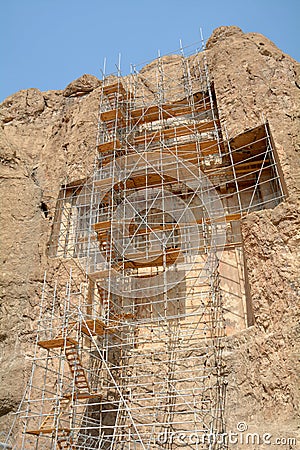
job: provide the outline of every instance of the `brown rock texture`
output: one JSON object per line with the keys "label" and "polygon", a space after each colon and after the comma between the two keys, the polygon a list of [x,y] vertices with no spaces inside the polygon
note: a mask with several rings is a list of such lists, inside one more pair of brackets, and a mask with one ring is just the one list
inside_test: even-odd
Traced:
{"label": "brown rock texture", "polygon": [[[244,34],[238,27],[219,27],[207,42],[206,56],[211,79],[214,85],[223,132],[232,137],[268,120],[281,165],[288,192],[287,200],[274,209],[251,214],[243,220],[242,228],[255,322],[253,326],[227,339],[225,349],[228,380],[226,409],[227,429],[236,431],[237,422],[246,422],[250,432],[270,433],[274,436],[296,436],[298,417],[299,393],[299,245],[300,241],[299,228],[299,106],[300,68],[297,62],[282,52],[264,36],[254,33]],[[65,182],[67,174],[75,179],[83,178],[91,165],[95,154],[99,99],[101,82],[91,75],[84,75],[68,85],[64,91],[41,92],[36,89],[21,91],[9,97],[2,103],[0,111],[1,125],[0,143],[1,159],[1,261],[2,265],[1,286],[2,291],[0,320],[0,430],[6,432],[11,422],[11,412],[15,411],[21,399],[30,371],[30,361],[33,351],[42,284],[45,270],[53,277],[60,268],[58,262],[48,259],[46,253],[56,201],[60,187]],[[165,57],[165,69],[175,75],[180,56]],[[145,74],[151,80],[151,64],[141,70],[141,83]],[[145,84],[144,89],[152,96],[151,86]]]}

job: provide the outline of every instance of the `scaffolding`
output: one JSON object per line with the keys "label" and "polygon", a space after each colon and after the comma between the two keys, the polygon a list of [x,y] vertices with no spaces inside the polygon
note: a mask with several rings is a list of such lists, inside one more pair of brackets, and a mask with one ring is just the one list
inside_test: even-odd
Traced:
{"label": "scaffolding", "polygon": [[[19,449],[121,449],[125,450],[174,449],[184,445],[194,449],[227,449],[224,439],[225,370],[222,358],[223,341],[230,312],[224,301],[225,286],[222,253],[236,257],[236,270],[242,272],[240,219],[251,211],[274,207],[284,198],[285,192],[267,122],[231,140],[223,138],[215,96],[203,52],[187,57],[181,48],[180,55],[164,58],[159,56],[148,71],[134,69],[128,77],[110,76],[103,79],[101,88],[96,162],[91,174],[83,180],[70,179],[62,188],[57,203],[49,251],[51,257],[62,258],[70,269],[68,280],[58,280],[55,286],[50,285],[45,277],[31,378],[18,415],[24,430],[15,447]],[[246,327],[249,305],[243,304],[242,318]],[[171,66],[176,62],[176,77]],[[226,278],[227,285],[236,281]],[[240,324],[233,324],[234,332]]]}

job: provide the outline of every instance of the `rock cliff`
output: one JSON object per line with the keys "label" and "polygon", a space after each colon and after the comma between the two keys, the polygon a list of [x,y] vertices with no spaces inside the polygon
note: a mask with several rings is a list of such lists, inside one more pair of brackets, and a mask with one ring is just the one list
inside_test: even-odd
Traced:
{"label": "rock cliff", "polygon": [[[281,166],[288,193],[287,200],[274,209],[252,213],[241,222],[255,322],[253,326],[227,339],[225,349],[228,378],[226,410],[227,428],[235,431],[238,422],[247,422],[250,431],[295,436],[299,399],[297,367],[299,360],[299,243],[299,149],[299,111],[300,65],[263,36],[255,33],[244,34],[238,27],[219,27],[207,42],[206,55],[211,79],[214,86],[223,131],[230,137],[261,124],[263,118],[268,120]],[[50,235],[56,200],[61,185],[65,182],[67,174],[79,179],[84,177],[94,158],[95,150],[101,82],[94,76],[84,75],[68,85],[64,91],[41,92],[35,88],[21,91],[7,98],[0,107],[1,130],[0,139],[2,216],[1,221],[1,260],[2,266],[1,285],[0,344],[1,348],[0,383],[0,430],[6,431],[11,423],[11,413],[15,411],[21,399],[29,374],[42,285],[45,269],[52,277],[60,269],[58,261],[48,260],[46,250]],[[166,57],[165,62],[171,72],[176,72],[177,57]],[[140,71],[149,78],[151,64]],[[145,86],[150,96],[152,86]]]}

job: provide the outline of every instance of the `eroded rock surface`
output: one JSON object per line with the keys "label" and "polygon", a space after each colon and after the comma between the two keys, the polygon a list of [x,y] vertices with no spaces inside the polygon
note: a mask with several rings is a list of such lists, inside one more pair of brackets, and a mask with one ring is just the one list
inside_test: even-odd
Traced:
{"label": "eroded rock surface", "polygon": [[[272,210],[253,213],[243,220],[243,234],[255,321],[255,325],[241,333],[228,339],[225,346],[228,381],[226,413],[228,428],[235,431],[237,422],[246,421],[253,432],[263,431],[278,435],[278,429],[288,435],[295,435],[299,398],[297,371],[299,359],[299,205],[298,201],[299,193],[299,64],[281,51],[264,36],[252,33],[245,34],[237,27],[219,27],[208,40],[206,55],[211,78],[214,84],[223,131],[230,137],[261,124],[266,118],[269,122],[289,195],[285,202]],[[41,92],[36,89],[21,91],[7,98],[1,105],[0,151],[1,163],[1,260],[2,266],[1,287],[2,291],[0,333],[1,360],[0,369],[0,429],[6,431],[11,421],[10,412],[15,411],[22,396],[29,373],[43,280],[45,269],[53,278],[58,267],[46,255],[56,201],[60,187],[65,181],[67,173],[77,179],[84,178],[95,156],[98,111],[101,81],[90,75],[84,75],[68,85],[64,91]],[[180,57],[174,55],[166,59],[166,69],[176,77],[176,65],[181,64]],[[140,72],[151,82],[151,64]],[[150,98],[153,94],[151,84],[145,82],[144,87]]]}

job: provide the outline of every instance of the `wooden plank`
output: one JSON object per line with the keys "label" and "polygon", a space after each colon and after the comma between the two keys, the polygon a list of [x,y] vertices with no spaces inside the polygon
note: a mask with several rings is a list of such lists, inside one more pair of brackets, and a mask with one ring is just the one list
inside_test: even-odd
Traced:
{"label": "wooden plank", "polygon": [[218,144],[216,140],[213,140],[209,141],[199,141],[201,153],[204,155],[218,154],[219,152]]}
{"label": "wooden plank", "polygon": [[[195,140],[189,142],[179,143],[173,146],[166,148],[165,152],[172,151],[176,155],[184,159],[191,159],[191,158],[195,159],[199,158],[200,159],[202,155],[206,155],[219,153],[218,149],[217,140],[199,141]],[[199,151],[197,150],[199,145]]]}
{"label": "wooden plank", "polygon": [[92,235],[86,235],[88,236],[84,236],[77,239],[77,242],[80,243],[88,242],[92,241],[91,242],[96,240],[96,236]]}
{"label": "wooden plank", "polygon": [[168,118],[194,114],[195,113],[206,111],[211,109],[210,104],[201,101],[192,106],[188,104],[184,105],[184,104],[173,103],[163,104],[160,106],[153,105],[153,106],[139,108],[131,111],[131,115],[132,119],[139,123],[145,123],[155,121],[163,118],[167,119]]}
{"label": "wooden plank", "polygon": [[109,96],[116,93],[125,94],[126,92],[124,88],[123,84],[117,81],[117,82],[104,86],[103,87],[103,94]]}
{"label": "wooden plank", "polygon": [[39,341],[38,344],[41,347],[47,349],[61,348],[68,347],[76,345],[78,345],[78,342],[72,338],[68,337],[64,338],[63,337],[59,337],[54,339],[49,340]]}
{"label": "wooden plank", "polygon": [[[132,258],[136,258],[138,256],[137,254],[127,255],[126,256],[127,261],[124,262],[124,268],[134,268],[155,267],[160,266],[164,264],[164,255],[166,260],[166,264],[169,265],[173,264],[176,262],[183,262],[183,257],[179,248],[171,248],[167,249],[165,255],[161,254],[156,258],[150,261],[140,262],[136,260],[129,260],[131,255]],[[147,256],[145,252],[145,258],[151,257],[151,251]],[[156,255],[152,255],[152,257],[154,256]],[[157,254],[157,252],[154,253]]]}
{"label": "wooden plank", "polygon": [[104,333],[106,328],[104,322],[99,319],[91,319],[87,320],[81,324],[81,331],[88,336],[92,335],[94,336],[99,335],[97,336],[102,336]]}
{"label": "wooden plank", "polygon": [[149,224],[144,228],[140,227],[139,229],[135,230],[134,229],[130,230],[130,234],[124,236],[140,235],[144,235],[152,232],[159,231],[169,231],[174,229],[179,226],[178,225],[177,223],[167,223],[163,224],[155,224],[151,225]]}
{"label": "wooden plank", "polygon": [[240,220],[242,217],[241,213],[236,213],[234,214],[229,214],[225,215],[225,219],[227,222],[232,221]]}
{"label": "wooden plank", "polygon": [[111,163],[113,160],[113,155],[108,155],[110,156],[106,156],[104,159],[102,155],[101,159],[101,163],[103,167],[104,166]]}
{"label": "wooden plank", "polygon": [[[212,218],[206,218],[204,219],[206,223],[212,223],[225,222],[223,221],[229,222],[233,221],[240,220],[242,217],[241,213],[235,213],[231,214],[226,214],[223,216],[211,219]],[[202,221],[200,220],[196,222],[198,223],[202,223]]]}
{"label": "wooden plank", "polygon": [[26,434],[36,435],[37,436],[41,434],[50,434],[56,431],[61,432],[70,433],[70,428],[59,428],[54,427],[50,428],[41,429],[33,430],[26,430]]}
{"label": "wooden plank", "polygon": [[172,105],[170,109],[169,107],[167,110],[170,116],[171,117],[175,117],[187,115],[193,115],[194,113],[203,112],[211,109],[210,105],[208,104],[199,103],[194,106],[186,105],[188,106],[182,106]]}
{"label": "wooden plank", "polygon": [[104,230],[109,230],[111,227],[111,221],[101,221],[103,222],[98,222],[94,224],[93,223],[93,228],[96,232],[100,232]]}
{"label": "wooden plank", "polygon": [[[235,164],[235,170],[236,174],[246,174],[250,175],[255,173],[261,170],[265,170],[270,169],[270,165],[262,168],[261,167],[263,160],[259,160],[261,161],[256,161],[247,163],[243,163]],[[233,166],[229,165],[231,166],[227,166],[220,168],[212,169],[208,169],[204,167],[202,169],[203,171],[209,178],[214,177],[223,176],[227,176],[227,178],[230,174],[233,178]],[[226,180],[230,182],[234,180],[234,178]],[[265,161],[265,163],[269,163],[269,161]],[[238,179],[238,184],[240,181]]]}
{"label": "wooden plank", "polygon": [[[249,170],[249,168],[247,169],[235,169],[235,172],[238,174],[246,174],[250,175],[256,173],[260,171],[264,171],[270,169],[270,166],[266,166],[268,167],[262,167],[264,168],[259,167],[257,168],[253,168]],[[240,181],[238,180],[237,180],[238,182]]]}
{"label": "wooden plank", "polygon": [[99,153],[106,153],[104,152],[112,151],[116,149],[120,149],[122,147],[121,142],[117,139],[103,143],[99,144],[97,148]]}
{"label": "wooden plank", "polygon": [[[213,222],[233,221],[241,219],[243,217],[241,213],[233,213],[231,214],[225,214],[224,216],[216,217],[218,218],[213,218]],[[195,220],[195,222],[183,222],[171,224],[173,230],[176,226],[176,229],[188,228],[195,225],[195,223],[200,224],[202,224],[202,219],[198,220]],[[211,223],[211,219],[204,216],[203,220],[207,223]],[[151,228],[146,232],[151,232],[152,227],[148,227]],[[178,251],[178,249],[172,249],[172,251]],[[134,254],[132,256],[136,258],[137,254]],[[151,256],[151,251],[149,254],[150,258]],[[128,255],[127,255],[127,260],[130,256]],[[143,231],[146,233],[145,229]]]}
{"label": "wooden plank", "polygon": [[[130,234],[126,235],[127,236],[131,236],[132,234],[141,235],[150,233],[154,231],[164,231],[173,230],[178,225],[175,223],[166,223],[164,224],[158,224],[148,225],[147,228],[139,228],[139,229],[135,231],[134,228],[130,230]],[[100,222],[93,225],[94,230],[99,234],[100,234],[102,238],[107,236],[106,231],[110,230],[111,222],[109,221],[103,221],[105,222]],[[126,225],[130,226],[131,222]],[[115,225],[120,225],[117,223],[115,223]],[[105,232],[102,231],[104,230]]]}
{"label": "wooden plank", "polygon": [[76,347],[70,347],[65,350],[65,353],[67,361],[70,371],[74,380],[75,386],[79,389],[84,389],[88,391],[89,393],[89,385],[85,371],[83,367],[81,359],[79,355],[78,350]]}
{"label": "wooden plank", "polygon": [[114,314],[111,318],[112,321],[119,321],[123,319],[132,319],[136,317],[136,315],[131,313],[124,313],[120,314]]}
{"label": "wooden plank", "polygon": [[[162,119],[162,110],[157,106],[150,106],[148,107],[144,107],[133,110],[130,113],[131,118],[138,123],[144,123],[151,122],[157,120],[161,117]],[[160,113],[161,110],[161,115]]]}
{"label": "wooden plank", "polygon": [[103,122],[107,122],[119,120],[124,121],[124,115],[120,108],[116,109],[114,109],[106,111],[100,113],[100,117]]}

